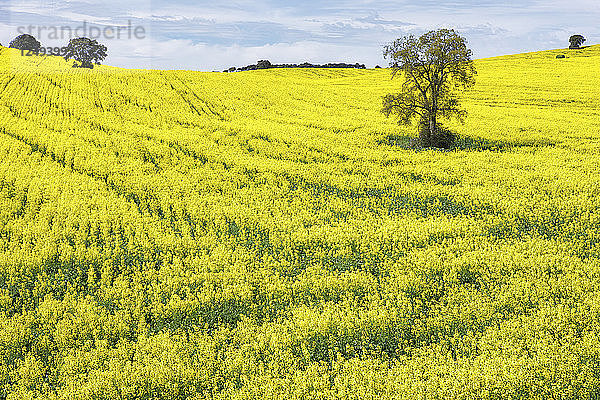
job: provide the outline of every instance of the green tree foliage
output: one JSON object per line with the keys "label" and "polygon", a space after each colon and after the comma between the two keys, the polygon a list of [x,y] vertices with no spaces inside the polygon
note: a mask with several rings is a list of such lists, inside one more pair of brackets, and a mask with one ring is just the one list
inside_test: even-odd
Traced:
{"label": "green tree foliage", "polygon": [[106,58],[107,54],[107,47],[96,42],[98,41],[83,37],[79,38],[71,39],[68,45],[64,56],[65,60],[73,59],[80,64],[76,63],[72,66],[82,68],[93,68],[94,64],[98,64]]}
{"label": "green tree foliage", "polygon": [[10,42],[9,47],[22,50],[28,50],[33,52],[37,52],[40,50],[41,46],[40,42],[36,38],[31,35],[27,34],[23,34],[18,36]]}
{"label": "green tree foliage", "polygon": [[586,40],[583,35],[572,35],[569,39],[570,45],[569,49],[579,49],[580,47]]}
{"label": "green tree foliage", "polygon": [[422,147],[448,147],[452,139],[447,135],[447,131],[440,129],[438,117],[450,118],[455,117],[461,120],[466,116],[466,111],[460,107],[456,89],[474,86],[475,67],[471,58],[473,52],[467,48],[465,39],[452,30],[441,29],[436,31],[431,31],[418,38],[412,35],[395,40],[384,48],[384,57],[389,58],[393,78],[401,71],[404,81],[400,93],[384,95],[383,110],[387,117],[392,114],[397,116],[400,124],[410,125],[416,118],[419,124],[419,135]]}

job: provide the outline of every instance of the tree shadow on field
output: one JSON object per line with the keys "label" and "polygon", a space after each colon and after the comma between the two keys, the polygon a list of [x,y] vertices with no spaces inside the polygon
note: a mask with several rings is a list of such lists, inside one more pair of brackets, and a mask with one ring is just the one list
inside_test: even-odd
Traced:
{"label": "tree shadow on field", "polygon": [[554,147],[557,143],[549,139],[538,139],[526,138],[514,140],[493,140],[479,137],[465,136],[458,136],[451,149],[459,150],[486,151],[507,151],[514,148],[529,147]]}
{"label": "tree shadow on field", "polygon": [[[554,147],[557,143],[549,139],[532,139],[526,138],[514,140],[508,140],[504,141],[498,140],[493,140],[480,137],[468,136],[457,136],[455,143],[448,149],[429,148],[436,150],[453,151],[451,150],[464,151],[507,151],[514,148],[527,147]],[[392,133],[384,136],[376,142],[381,145],[396,146],[404,149],[415,150],[427,150],[427,148],[422,147],[416,137],[402,134]]]}
{"label": "tree shadow on field", "polygon": [[415,148],[417,140],[414,136],[405,135],[397,133],[390,133],[377,140],[377,143],[381,145],[396,146],[403,148],[410,149]]}

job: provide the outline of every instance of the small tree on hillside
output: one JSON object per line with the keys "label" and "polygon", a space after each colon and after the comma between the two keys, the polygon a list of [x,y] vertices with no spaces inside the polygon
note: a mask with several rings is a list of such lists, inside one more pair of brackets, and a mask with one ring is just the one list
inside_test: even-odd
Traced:
{"label": "small tree on hillside", "polygon": [[391,113],[397,116],[400,124],[409,125],[416,119],[419,125],[419,137],[422,147],[450,147],[454,139],[454,135],[439,125],[438,117],[450,118],[455,117],[462,121],[467,112],[459,107],[459,100],[455,93],[456,89],[463,89],[474,85],[475,68],[471,57],[473,52],[467,47],[465,38],[458,35],[454,30],[442,29],[431,31],[417,38],[412,35],[398,39],[384,47],[384,58],[390,58],[393,79],[400,71],[405,79],[399,94],[387,94],[383,100],[383,112],[388,118]]}
{"label": "small tree on hillside", "polygon": [[31,35],[27,34],[23,34],[18,36],[9,43],[9,47],[21,50],[25,50],[30,51],[37,53],[41,49],[41,44],[36,38]]}
{"label": "small tree on hillside", "polygon": [[586,40],[582,35],[574,35],[569,38],[570,45],[569,49],[579,49],[580,47]]}
{"label": "small tree on hillside", "polygon": [[100,44],[95,40],[83,37],[79,38],[71,39],[66,49],[64,56],[65,60],[73,59],[77,62],[72,67],[93,69],[94,64],[98,64],[106,58],[107,54],[107,50],[106,46]]}

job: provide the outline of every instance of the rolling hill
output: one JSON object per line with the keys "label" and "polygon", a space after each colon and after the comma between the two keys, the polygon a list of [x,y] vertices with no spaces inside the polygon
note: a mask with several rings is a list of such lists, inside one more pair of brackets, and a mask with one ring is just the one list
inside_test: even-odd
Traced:
{"label": "rolling hill", "polygon": [[91,70],[74,69],[58,57],[22,57],[18,51],[0,47],[0,399],[333,399],[598,398],[600,389],[600,45],[576,51],[556,50],[477,60],[477,84],[463,99],[470,114],[465,125],[449,124],[461,137],[452,151],[418,151],[408,148],[413,129],[400,127],[380,114],[381,97],[399,85],[386,70],[263,70],[227,74],[184,71],[130,70],[101,66]]}

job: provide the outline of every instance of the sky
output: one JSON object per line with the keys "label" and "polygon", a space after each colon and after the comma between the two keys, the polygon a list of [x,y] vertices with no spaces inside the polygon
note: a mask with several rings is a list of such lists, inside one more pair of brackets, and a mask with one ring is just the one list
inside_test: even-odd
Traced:
{"label": "sky", "polygon": [[476,58],[568,47],[568,38],[573,34],[583,34],[587,39],[586,45],[600,43],[600,0],[521,0],[517,1],[471,0],[438,1],[426,0],[353,0],[320,1],[310,0],[290,2],[275,0],[210,0],[0,0],[0,43],[7,45],[19,33],[31,33],[46,46],[65,46],[71,37],[85,36],[94,37],[107,46],[109,55],[103,63],[128,68],[184,69],[210,71],[251,64],[266,58],[273,63],[331,62],[364,63],[368,67],[388,65],[382,54],[382,47],[396,38],[411,34],[416,35],[439,28],[455,29],[466,38]]}

